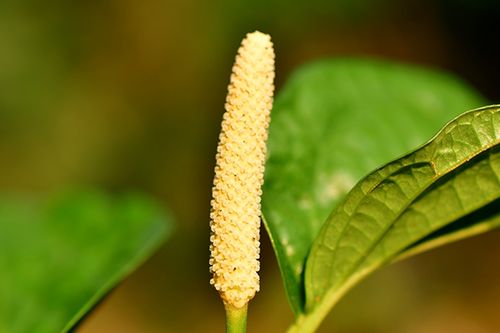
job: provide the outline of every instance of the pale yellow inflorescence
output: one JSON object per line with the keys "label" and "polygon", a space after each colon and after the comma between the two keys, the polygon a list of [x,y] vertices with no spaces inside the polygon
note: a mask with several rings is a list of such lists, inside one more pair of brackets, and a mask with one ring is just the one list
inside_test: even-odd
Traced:
{"label": "pale yellow inflorescence", "polygon": [[213,276],[210,282],[219,292],[225,303],[237,308],[243,308],[259,289],[259,248],[260,208],[266,151],[266,143],[274,89],[274,53],[270,36],[257,31],[246,35],[238,51],[231,76],[217,151],[211,214],[211,247],[210,270]]}

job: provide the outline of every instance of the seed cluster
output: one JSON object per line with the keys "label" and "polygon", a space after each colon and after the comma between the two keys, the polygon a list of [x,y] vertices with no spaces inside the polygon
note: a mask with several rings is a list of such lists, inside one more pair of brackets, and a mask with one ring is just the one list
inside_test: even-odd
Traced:
{"label": "seed cluster", "polygon": [[240,47],[232,71],[219,140],[217,151],[214,184],[212,191],[213,197],[211,204],[210,272],[214,275],[210,281],[219,292],[224,302],[238,308],[244,307],[259,289],[259,251],[260,203],[266,154],[266,145],[274,88],[274,50],[269,35],[258,32],[247,34]]}

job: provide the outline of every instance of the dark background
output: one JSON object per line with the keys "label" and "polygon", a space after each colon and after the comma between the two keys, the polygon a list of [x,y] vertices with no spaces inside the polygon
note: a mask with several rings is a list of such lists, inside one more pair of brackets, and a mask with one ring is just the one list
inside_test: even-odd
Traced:
{"label": "dark background", "polygon": [[[76,186],[87,185],[99,187],[109,191],[140,190],[151,194],[171,209],[176,219],[176,232],[157,254],[116,289],[82,324],[77,332],[223,332],[223,309],[216,293],[208,283],[208,213],[216,144],[231,65],[240,41],[246,33],[257,29],[272,35],[277,55],[277,90],[281,87],[292,70],[313,59],[348,55],[385,58],[453,72],[462,77],[493,102],[500,102],[500,79],[499,42],[500,2],[492,0],[391,1],[373,0],[244,1],[96,0],[63,1],[1,0],[0,5],[0,187],[7,192],[26,192],[47,195]],[[492,333],[500,331],[500,295],[498,255],[500,248],[500,232],[493,232],[412,259],[383,270],[368,279],[342,301],[323,327],[323,331],[346,333],[443,333]],[[249,332],[282,332],[292,320],[268,237],[263,235],[262,289],[250,306]]]}

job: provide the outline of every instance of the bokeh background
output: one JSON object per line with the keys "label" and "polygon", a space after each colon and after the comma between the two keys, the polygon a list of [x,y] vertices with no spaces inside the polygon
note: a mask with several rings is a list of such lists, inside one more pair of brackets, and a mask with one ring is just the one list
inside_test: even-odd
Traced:
{"label": "bokeh background", "polygon": [[[384,58],[450,71],[462,77],[493,102],[500,102],[500,2],[493,0],[417,0],[413,1],[367,0],[251,1],[95,0],[0,0],[0,186],[4,191],[25,192],[46,195],[77,186],[94,186],[113,192],[137,190],[151,194],[172,211],[176,219],[176,232],[158,253],[114,290],[76,330],[80,333],[121,332],[222,332],[224,324],[223,308],[217,294],[208,283],[208,212],[217,138],[232,61],[244,33],[258,29],[272,35],[277,55],[277,91],[292,71],[305,62],[319,58],[351,55]],[[384,269],[366,280],[341,302],[322,328],[322,332],[355,333],[500,333],[500,267],[499,263],[500,235],[497,231],[443,248]],[[251,304],[249,316],[249,332],[283,332],[292,319],[268,237],[263,233],[262,290]]]}

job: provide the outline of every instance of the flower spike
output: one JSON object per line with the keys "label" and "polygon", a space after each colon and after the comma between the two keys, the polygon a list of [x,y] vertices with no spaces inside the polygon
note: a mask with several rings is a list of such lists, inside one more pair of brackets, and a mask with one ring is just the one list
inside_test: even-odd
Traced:
{"label": "flower spike", "polygon": [[238,309],[245,307],[259,289],[259,257],[260,199],[262,192],[266,147],[274,89],[274,53],[270,36],[257,31],[247,34],[240,47],[232,71],[221,129],[217,151],[214,183],[212,191],[213,197],[211,204],[210,272],[214,275],[210,281],[218,291],[225,304]]}

